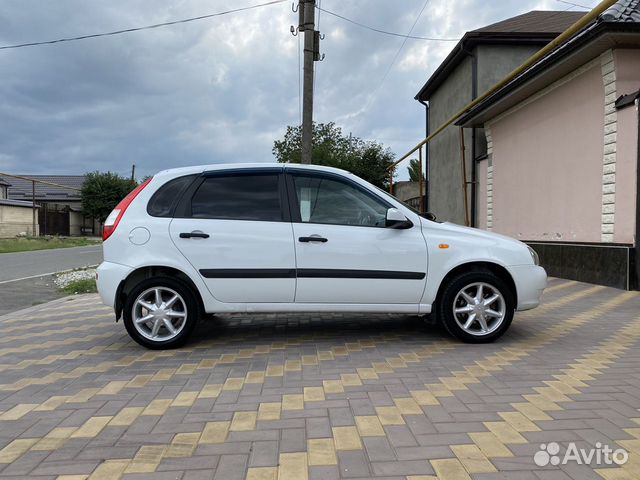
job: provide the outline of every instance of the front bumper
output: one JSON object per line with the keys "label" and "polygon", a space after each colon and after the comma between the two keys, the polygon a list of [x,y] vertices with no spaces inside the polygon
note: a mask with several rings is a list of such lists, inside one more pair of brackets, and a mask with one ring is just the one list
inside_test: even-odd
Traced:
{"label": "front bumper", "polygon": [[538,306],[547,283],[547,275],[545,270],[540,266],[532,265],[511,266],[509,268],[516,286],[518,301],[517,310],[520,311],[532,309]]}
{"label": "front bumper", "polygon": [[134,270],[127,266],[111,262],[102,262],[97,269],[97,286],[98,292],[104,304],[111,307],[114,307],[119,284]]}

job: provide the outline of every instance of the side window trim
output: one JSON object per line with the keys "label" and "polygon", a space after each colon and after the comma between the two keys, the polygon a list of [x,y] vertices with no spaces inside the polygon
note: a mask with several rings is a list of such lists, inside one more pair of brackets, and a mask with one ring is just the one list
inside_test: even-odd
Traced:
{"label": "side window trim", "polygon": [[302,222],[297,194],[295,186],[294,177],[306,177],[318,179],[326,179],[336,181],[348,185],[374,199],[389,208],[395,207],[384,199],[353,181],[340,175],[327,172],[322,172],[303,169],[289,168],[285,171],[286,179],[286,184],[289,201],[288,203],[291,213],[291,223],[300,223],[322,225],[331,225],[372,228],[386,228],[381,227],[362,225],[348,225],[337,223]]}
{"label": "side window trim", "polygon": [[[208,171],[204,172],[195,180],[191,184],[184,192],[175,210],[174,218],[194,218],[191,211],[191,206],[192,200],[201,185],[205,182],[207,178],[217,177],[236,176],[277,175],[278,179],[278,191],[280,203],[280,208],[282,219],[274,222],[291,222],[291,210],[289,205],[285,181],[285,177],[282,168],[248,169],[239,169],[234,169],[215,171]],[[234,219],[231,221],[267,221],[261,220]],[[216,218],[208,218],[211,220],[216,220]],[[198,218],[202,220],[207,218]]]}

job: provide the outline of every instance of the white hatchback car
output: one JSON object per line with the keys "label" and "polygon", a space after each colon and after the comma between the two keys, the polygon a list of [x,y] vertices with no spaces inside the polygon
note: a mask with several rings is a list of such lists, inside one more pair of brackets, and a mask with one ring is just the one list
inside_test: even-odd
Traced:
{"label": "white hatchback car", "polygon": [[189,337],[200,317],[207,313],[244,312],[387,312],[425,315],[433,311],[449,332],[464,341],[476,343],[495,340],[508,329],[515,311],[536,308],[546,284],[546,272],[538,264],[537,254],[525,244],[505,236],[424,218],[394,197],[350,173],[333,168],[287,164],[236,164],[182,168],[162,171],[136,188],[111,212],[104,225],[104,261],[98,268],[98,289],[104,303],[115,308],[116,319],[122,317],[132,339],[149,348],[178,347]]}

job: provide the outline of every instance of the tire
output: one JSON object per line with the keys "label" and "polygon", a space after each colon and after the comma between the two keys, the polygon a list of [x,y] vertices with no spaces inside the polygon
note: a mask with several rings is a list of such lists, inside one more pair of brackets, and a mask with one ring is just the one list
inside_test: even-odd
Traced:
{"label": "tire", "polygon": [[[151,349],[169,349],[179,347],[185,343],[193,331],[200,316],[200,308],[194,292],[188,285],[177,279],[163,276],[146,279],[138,284],[129,293],[124,304],[123,314],[124,324],[131,338],[144,347]],[[156,295],[156,291],[160,291],[160,300]],[[150,307],[142,306],[141,302]],[[142,318],[149,318],[146,322]]]}
{"label": "tire", "polygon": [[[515,302],[514,293],[504,281],[490,271],[478,270],[460,274],[450,279],[444,287],[436,305],[438,319],[450,334],[467,343],[489,343],[501,337],[509,327],[513,319],[515,308]],[[483,299],[479,301],[478,292]]]}

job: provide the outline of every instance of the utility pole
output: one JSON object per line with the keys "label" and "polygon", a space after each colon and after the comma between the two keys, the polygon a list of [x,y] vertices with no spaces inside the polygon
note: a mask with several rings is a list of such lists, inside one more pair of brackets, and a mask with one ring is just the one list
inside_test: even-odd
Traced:
{"label": "utility pole", "polygon": [[131,179],[131,181],[135,181],[135,168],[136,168],[135,164],[132,164]]}
{"label": "utility pole", "polygon": [[312,164],[312,139],[313,117],[313,94],[314,72],[314,62],[321,60],[319,52],[320,32],[315,30],[315,12],[316,0],[299,0],[298,6],[299,16],[299,23],[298,32],[304,32],[304,55],[303,78],[303,107],[301,159],[301,163],[306,164]]}

